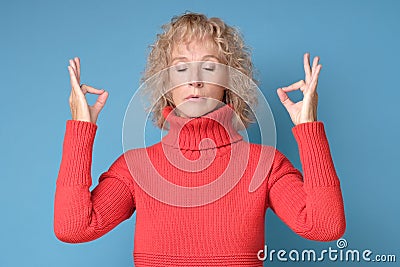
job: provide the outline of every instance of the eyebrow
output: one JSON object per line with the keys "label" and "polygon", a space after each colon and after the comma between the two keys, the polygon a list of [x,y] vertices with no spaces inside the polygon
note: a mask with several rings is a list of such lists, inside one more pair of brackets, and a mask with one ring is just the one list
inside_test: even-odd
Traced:
{"label": "eyebrow", "polygon": [[[202,60],[207,60],[205,59],[213,58],[217,60],[219,63],[219,58],[213,55],[206,55],[202,57]],[[182,60],[187,61],[188,59],[189,58],[183,56],[181,57],[176,57],[172,59],[171,64],[175,61],[178,60]]]}

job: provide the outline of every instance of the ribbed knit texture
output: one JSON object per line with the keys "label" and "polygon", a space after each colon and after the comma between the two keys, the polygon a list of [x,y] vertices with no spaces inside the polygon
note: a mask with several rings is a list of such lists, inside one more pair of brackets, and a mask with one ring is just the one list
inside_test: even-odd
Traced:
{"label": "ribbed knit texture", "polygon": [[[265,211],[269,207],[295,232],[308,239],[327,241],[338,239],[345,232],[345,218],[340,183],[336,174],[322,122],[308,122],[293,127],[292,131],[297,142],[304,175],[292,165],[286,157],[276,149],[245,142],[231,124],[232,111],[229,106],[224,106],[200,118],[188,119],[177,117],[168,106],[163,113],[170,126],[169,133],[158,143],[147,148],[130,150],[121,155],[99,178],[99,183],[90,193],[92,148],[97,126],[93,123],[67,120],[62,159],[56,185],[54,220],[54,232],[60,240],[71,243],[86,242],[100,237],[131,216],[136,211],[136,225],[133,256],[135,267],[148,266],[262,266],[263,262],[257,259],[257,252],[264,248]],[[151,180],[154,168],[167,182],[186,187],[198,187],[216,181],[232,161],[234,166],[240,166],[240,161],[248,148],[250,157],[242,173],[234,171],[228,175],[238,183],[221,198],[207,204],[193,207],[181,207],[165,203],[147,193],[139,184]],[[272,149],[274,157],[271,168],[265,170],[265,179],[257,190],[250,193],[248,189],[259,162],[262,148]],[[190,161],[197,160],[200,165],[210,160],[214,159],[203,170],[196,172],[179,169],[168,160],[189,160],[185,166],[191,166]],[[175,199],[191,201],[191,195],[178,195]],[[173,195],[174,191],[161,192],[164,196]]]}

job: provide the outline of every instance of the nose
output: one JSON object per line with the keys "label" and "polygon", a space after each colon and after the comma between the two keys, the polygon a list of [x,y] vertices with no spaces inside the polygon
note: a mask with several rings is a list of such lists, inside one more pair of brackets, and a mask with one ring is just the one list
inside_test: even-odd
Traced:
{"label": "nose", "polygon": [[205,83],[197,81],[195,82],[190,82],[189,85],[197,88],[201,88],[205,85],[203,84]]}

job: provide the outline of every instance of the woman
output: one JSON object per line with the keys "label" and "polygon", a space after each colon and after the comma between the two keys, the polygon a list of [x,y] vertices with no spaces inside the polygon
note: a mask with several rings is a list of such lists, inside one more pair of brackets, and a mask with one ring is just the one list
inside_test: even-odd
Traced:
{"label": "woman", "polygon": [[[252,100],[251,93],[247,94],[247,103],[235,93],[220,85],[196,80],[188,83],[176,83],[172,90],[164,92],[156,91],[150,92],[153,106],[152,112],[156,125],[163,129],[166,121],[169,126],[169,132],[158,144],[142,149],[135,149],[121,155],[99,179],[99,183],[90,193],[91,177],[91,156],[98,115],[105,104],[108,96],[108,92],[85,85],[80,86],[80,58],[71,59],[69,69],[72,88],[70,99],[72,119],[67,121],[61,165],[57,181],[55,200],[54,227],[56,236],[62,241],[72,243],[86,242],[100,237],[131,216],[136,211],[136,228],[133,254],[135,266],[263,266],[256,253],[264,248],[264,221],[266,209],[271,208],[294,232],[308,239],[326,241],[338,239],[345,232],[345,218],[339,179],[336,174],[322,122],[317,120],[317,82],[321,67],[316,56],[311,67],[308,54],[304,54],[305,79],[276,91],[295,125],[292,130],[298,144],[304,176],[296,169],[283,154],[275,150],[272,164],[261,186],[253,192],[247,191],[255,170],[262,146],[245,142],[230,119],[236,112],[242,125],[246,127],[251,121],[248,103]],[[170,23],[164,26],[164,33],[159,35],[149,56],[148,63],[143,81],[168,67],[186,71],[191,62],[204,62],[225,65],[236,69],[253,79],[252,65],[249,54],[238,32],[217,18],[208,18],[200,14],[188,13],[172,19]],[[178,192],[163,192],[175,200],[174,204],[161,201],[148,193],[137,181],[148,181],[155,170],[165,179],[177,185],[188,187],[197,187],[209,184],[223,174],[230,162],[239,163],[243,151],[249,151],[244,172],[239,175],[233,170],[227,174],[233,179],[239,177],[237,184],[228,192],[219,198],[202,204],[194,203],[191,195],[181,196]],[[199,171],[178,168],[171,161],[176,155],[183,155],[177,162],[188,160],[203,163],[202,159],[212,157],[213,161]],[[286,93],[298,89],[302,90],[304,97],[302,101],[293,104]],[[99,95],[96,103],[89,107],[84,97],[86,92]],[[151,168],[143,163],[143,156],[148,156],[152,164]],[[212,140],[207,143],[203,139]]]}

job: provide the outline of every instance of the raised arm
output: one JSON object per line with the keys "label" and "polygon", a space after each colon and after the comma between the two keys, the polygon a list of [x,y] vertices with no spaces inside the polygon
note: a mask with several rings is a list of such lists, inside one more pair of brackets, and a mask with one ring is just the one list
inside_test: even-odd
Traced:
{"label": "raised arm", "polygon": [[[345,215],[340,183],[335,170],[326,136],[323,123],[317,120],[317,106],[318,102],[317,87],[319,74],[322,67],[319,63],[319,57],[314,58],[311,68],[310,63],[310,55],[305,53],[303,62],[305,74],[305,80],[301,80],[289,86],[277,89],[277,93],[282,103],[288,112],[294,124],[292,131],[298,144],[301,163],[303,168],[304,176],[296,169],[283,154],[277,151],[271,178],[269,182],[269,205],[281,219],[297,233],[308,239],[327,241],[336,239],[343,235],[345,230]],[[287,93],[299,89],[303,94],[303,99],[295,103],[290,100]]]}
{"label": "raised arm", "polygon": [[272,210],[296,233],[308,239],[322,241],[329,241],[338,239],[344,234],[346,226],[343,200],[340,186],[340,182],[335,170],[325,132],[323,123],[318,121],[300,124],[294,127],[292,130],[299,146],[300,158],[302,165],[304,175],[292,165],[288,159],[280,152],[277,149],[276,153],[268,186],[269,186],[268,203]]}
{"label": "raised arm", "polygon": [[84,94],[88,92],[99,93],[100,90],[87,86],[84,92],[79,85],[80,72],[79,61],[76,57],[69,67],[72,88],[70,103],[73,120],[68,120],[66,124],[61,163],[56,184],[54,208],[54,232],[58,239],[65,242],[74,243],[91,241],[105,234],[121,222],[131,216],[135,209],[135,204],[133,188],[129,182],[130,177],[123,154],[113,163],[109,169],[100,176],[99,183],[91,192],[90,187],[92,183],[91,170],[93,145],[97,127],[95,123],[99,113],[104,104],[107,97],[104,92],[93,107],[88,107]]}

